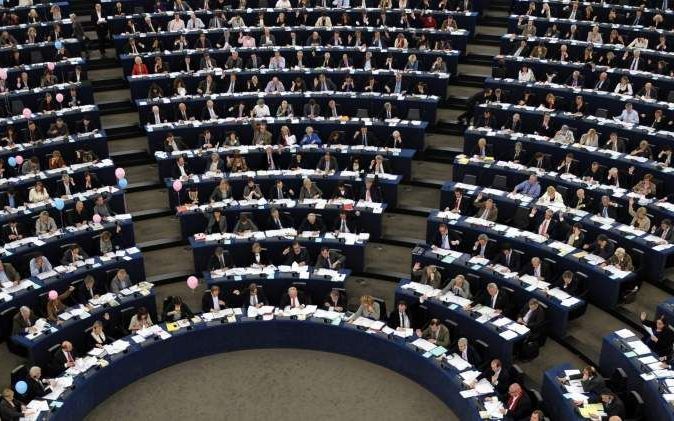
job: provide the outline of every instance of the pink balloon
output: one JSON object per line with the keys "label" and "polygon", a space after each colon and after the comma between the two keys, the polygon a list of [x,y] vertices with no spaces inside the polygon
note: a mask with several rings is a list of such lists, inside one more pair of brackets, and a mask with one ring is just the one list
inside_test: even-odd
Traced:
{"label": "pink balloon", "polygon": [[24,160],[22,156],[21,155],[17,155],[15,158],[17,164],[20,165],[24,162]]}
{"label": "pink balloon", "polygon": [[54,301],[55,300],[58,298],[58,294],[57,291],[53,290],[50,290],[48,293],[48,297],[50,301]]}
{"label": "pink balloon", "polygon": [[0,79],[2,80],[6,80],[7,78],[7,69],[3,68],[0,68]]}
{"label": "pink balloon", "polygon": [[26,118],[30,118],[32,115],[32,111],[28,108],[24,108],[22,112],[23,117]]}
{"label": "pink balloon", "polygon": [[47,66],[48,69],[53,71],[55,67],[55,63],[51,62],[49,62],[48,61]]}
{"label": "pink balloon", "polygon": [[57,94],[56,94],[55,98],[58,103],[62,103],[64,99],[64,98],[63,94],[59,93]]}
{"label": "pink balloon", "polygon": [[182,189],[183,185],[181,181],[179,180],[175,180],[173,183],[173,187],[174,191],[178,192]]}
{"label": "pink balloon", "polygon": [[94,223],[100,223],[102,219],[100,215],[98,214],[94,214],[92,219]]}
{"label": "pink balloon", "polygon": [[125,176],[125,171],[123,168],[119,167],[120,168],[116,168],[115,173],[116,178],[119,179],[124,178]]}
{"label": "pink balloon", "polygon": [[198,285],[198,281],[197,277],[193,276],[191,276],[187,278],[187,284],[190,289],[196,289]]}

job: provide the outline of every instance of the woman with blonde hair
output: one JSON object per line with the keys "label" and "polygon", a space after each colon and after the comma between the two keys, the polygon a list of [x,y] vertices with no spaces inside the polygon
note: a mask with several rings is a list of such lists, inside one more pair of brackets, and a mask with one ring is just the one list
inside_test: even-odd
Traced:
{"label": "woman with blonde hair", "polygon": [[562,195],[558,192],[556,190],[553,186],[549,186],[546,190],[546,192],[541,196],[537,202],[537,204],[542,205],[560,205],[560,206],[564,205],[564,201]]}
{"label": "woman with blonde hair", "polygon": [[579,143],[582,145],[593,147],[598,147],[598,144],[599,140],[598,135],[595,129],[594,128],[590,128],[587,132],[582,135],[581,136]]}
{"label": "woman with blonde hair", "polygon": [[378,303],[374,300],[372,296],[368,295],[363,295],[360,299],[360,305],[356,312],[348,319],[349,322],[353,322],[360,317],[371,318],[369,319],[380,320],[380,307]]}
{"label": "woman with blonde hair", "polygon": [[629,199],[628,210],[629,214],[632,218],[630,225],[640,230],[644,231],[648,231],[651,227],[651,223],[650,219],[647,214],[647,209],[643,206],[636,209],[636,211],[634,210],[633,205],[634,203],[632,198]]}

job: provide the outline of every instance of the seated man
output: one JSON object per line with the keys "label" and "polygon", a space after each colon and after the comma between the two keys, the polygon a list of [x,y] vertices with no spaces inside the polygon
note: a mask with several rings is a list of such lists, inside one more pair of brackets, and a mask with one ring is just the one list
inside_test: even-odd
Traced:
{"label": "seated man", "polygon": [[438,231],[435,235],[432,242],[432,248],[440,248],[449,250],[458,247],[460,243],[460,239],[458,235],[452,231],[449,230],[447,224],[441,223],[438,227]]}
{"label": "seated man", "polygon": [[73,347],[72,343],[68,341],[64,341],[61,345],[61,349],[57,351],[54,355],[52,362],[52,372],[60,374],[70,368],[75,366],[75,362],[77,355]]}
{"label": "seated man", "polygon": [[202,299],[202,311],[205,312],[218,311],[226,308],[226,303],[224,293],[222,293],[218,285],[212,285],[209,292],[205,293]]}
{"label": "seated man", "polygon": [[499,290],[498,286],[494,283],[489,283],[486,288],[486,293],[483,293],[480,303],[485,306],[489,307],[493,309],[498,313],[502,313],[507,311],[510,307],[509,302],[509,298],[506,293]]}
{"label": "seated man", "polygon": [[340,292],[340,290],[333,288],[325,300],[324,305],[324,310],[332,310],[338,312],[343,312],[346,310],[347,306],[346,296]]}
{"label": "seated man", "polygon": [[479,354],[473,347],[469,345],[468,341],[464,336],[458,340],[456,345],[449,351],[456,354],[461,358],[476,367],[480,365],[481,360]]}
{"label": "seated man", "polygon": [[461,188],[454,188],[454,194],[451,200],[450,205],[444,210],[463,215],[467,212],[470,201],[470,199],[464,197],[464,190]]}
{"label": "seated man", "polygon": [[490,363],[489,368],[485,369],[477,378],[476,381],[483,379],[487,379],[500,397],[504,397],[507,393],[510,382],[510,376],[508,370],[504,369],[500,360],[498,359],[493,359]]}
{"label": "seated man", "polygon": [[606,260],[612,256],[614,252],[614,245],[610,242],[605,234],[599,234],[591,245],[589,244],[584,245],[583,248],[589,252],[598,256]]}
{"label": "seated man", "polygon": [[299,294],[297,287],[290,287],[287,291],[281,298],[279,305],[279,307],[283,309],[290,308],[303,308],[307,304],[306,300],[303,295],[304,294]]}
{"label": "seated man", "polygon": [[545,322],[545,314],[544,310],[537,299],[531,298],[520,312],[517,322],[529,328],[532,336],[537,336],[541,334],[539,330]]}
{"label": "seated man", "polygon": [[392,311],[389,316],[388,323],[389,327],[398,330],[413,329],[413,323],[410,315],[408,312],[407,304],[404,300],[400,300],[397,305],[397,309]]}
{"label": "seated man", "polygon": [[536,257],[532,257],[530,262],[526,264],[523,268],[521,272],[522,275],[528,275],[533,276],[540,280],[544,281],[548,281],[550,279],[549,275],[549,271],[547,267],[543,264],[540,258]]}
{"label": "seated man", "polygon": [[13,318],[13,324],[12,335],[24,335],[30,333],[35,330],[35,323],[37,320],[37,318],[30,308],[26,306],[21,306],[19,310]]}
{"label": "seated man", "polygon": [[89,257],[86,252],[80,248],[79,244],[73,244],[69,249],[65,251],[63,256],[61,260],[61,264],[64,265],[77,264],[75,263],[79,261],[83,261]]}
{"label": "seated man", "polygon": [[491,198],[482,201],[483,196],[480,192],[472,204],[478,209],[475,215],[475,217],[489,221],[496,221],[498,217],[498,210],[495,204]]}
{"label": "seated man", "polygon": [[291,246],[286,248],[282,253],[285,258],[284,264],[289,265],[296,264],[302,266],[307,266],[310,262],[309,252],[296,241],[294,241]]}
{"label": "seated man", "polygon": [[491,264],[496,265],[500,265],[506,268],[511,272],[518,272],[520,265],[520,253],[514,252],[510,244],[505,242],[501,248],[501,252],[493,259],[492,258]]}
{"label": "seated man", "polygon": [[323,223],[322,219],[317,217],[316,213],[309,213],[302,222],[299,227],[298,231],[301,232],[309,231],[310,232],[316,232],[322,235],[326,230],[325,224]]}
{"label": "seated man", "polygon": [[513,188],[513,193],[520,193],[524,195],[528,196],[532,198],[538,198],[541,192],[541,186],[538,180],[537,175],[531,174],[528,179],[520,183]]}
{"label": "seated man", "polygon": [[352,233],[357,234],[357,227],[354,221],[350,218],[348,213],[345,211],[340,211],[339,215],[335,221],[333,227],[334,233]]}
{"label": "seated man", "polygon": [[242,294],[241,300],[243,309],[247,309],[250,305],[251,306],[258,308],[264,305],[269,305],[268,301],[261,288],[258,288],[257,284],[251,283],[248,287]]}
{"label": "seated man", "polygon": [[327,247],[322,247],[321,251],[317,259],[315,266],[316,269],[326,269],[339,270],[343,268],[345,263],[346,257],[338,252],[333,250],[331,250]]}
{"label": "seated man", "polygon": [[221,247],[217,247],[214,252],[213,256],[209,259],[208,266],[209,271],[221,270],[225,270],[232,267],[232,263],[230,254]]}
{"label": "seated man", "polygon": [[518,383],[512,383],[508,389],[508,393],[502,412],[504,416],[504,420],[513,421],[525,419],[529,418],[533,409],[532,406],[531,401],[528,395]]}
{"label": "seated man", "polygon": [[133,284],[125,268],[120,268],[117,272],[111,281],[110,286],[110,291],[114,293],[118,293],[122,290],[131,287]]}
{"label": "seated man", "polygon": [[441,346],[447,348],[450,342],[450,336],[448,328],[442,324],[439,320],[434,318],[435,319],[431,319],[427,328],[423,330],[417,329],[416,335],[438,346]]}
{"label": "seated man", "polygon": [[39,255],[32,258],[29,263],[30,272],[31,276],[36,276],[41,273],[50,272],[52,269],[52,265],[46,257],[42,255]]}
{"label": "seated man", "polygon": [[485,234],[480,234],[474,244],[472,251],[473,256],[478,256],[482,258],[491,259],[495,253],[494,254],[493,246],[489,240],[489,237]]}

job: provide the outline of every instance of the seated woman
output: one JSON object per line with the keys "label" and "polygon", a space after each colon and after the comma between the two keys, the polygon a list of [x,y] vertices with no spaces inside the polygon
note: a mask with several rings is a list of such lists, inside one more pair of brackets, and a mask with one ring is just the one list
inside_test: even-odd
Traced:
{"label": "seated woman", "polygon": [[571,108],[570,112],[576,115],[577,116],[583,116],[587,114],[588,113],[587,109],[587,105],[584,100],[584,99],[581,95],[577,95]]}
{"label": "seated woman", "polygon": [[227,156],[227,167],[231,173],[243,172],[248,171],[248,167],[245,158],[240,155],[239,153],[235,153],[232,157]]}
{"label": "seated woman", "polygon": [[348,318],[348,322],[352,322],[359,318],[359,317],[363,317],[376,320],[380,320],[380,307],[378,303],[374,300],[372,296],[368,295],[363,295],[360,299],[360,305],[356,312]]}
{"label": "seated woman", "polygon": [[215,188],[209,197],[210,203],[223,201],[232,198],[232,189],[230,184],[228,180],[222,179],[219,184]]}
{"label": "seated woman", "polygon": [[50,197],[46,189],[41,181],[37,181],[35,186],[30,189],[28,198],[30,203],[37,203],[45,201],[49,199]]}
{"label": "seated woman", "polygon": [[556,190],[553,186],[549,186],[537,202],[537,204],[542,205],[548,205],[553,204],[563,206],[564,202],[563,196],[558,192]]}
{"label": "seated woman", "polygon": [[649,173],[644,175],[643,179],[636,184],[633,189],[633,192],[644,195],[648,198],[655,197],[656,195],[656,186],[654,182],[654,178],[652,174]]}
{"label": "seated woman", "polygon": [[629,80],[627,76],[622,76],[619,82],[614,89],[614,93],[631,96],[634,94],[632,85]]}
{"label": "seated woman", "polygon": [[652,150],[647,140],[641,140],[638,147],[632,151],[631,151],[630,155],[650,159],[652,160]]}
{"label": "seated woman", "polygon": [[163,321],[169,321],[174,322],[183,319],[188,319],[193,317],[193,313],[187,305],[183,301],[182,296],[174,296],[164,309]]}
{"label": "seated woman", "polygon": [[670,329],[664,316],[661,316],[654,320],[647,320],[646,316],[646,312],[641,312],[640,316],[644,329],[647,333],[642,340],[659,358],[669,358],[672,352],[672,346],[674,343],[674,334],[671,329]]}
{"label": "seated woman", "polygon": [[288,126],[285,125],[281,127],[278,142],[279,146],[285,146],[283,147],[295,145],[297,143],[296,136],[290,132],[290,130]]}
{"label": "seated woman", "polygon": [[471,299],[472,295],[470,289],[470,285],[464,276],[459,274],[448,283],[442,290],[441,294],[445,294],[448,292],[454,293],[453,294],[464,298]]}
{"label": "seated woman", "polygon": [[223,173],[225,169],[225,164],[224,160],[222,160],[217,152],[212,152],[209,156],[208,160],[206,161],[206,165],[203,172]]}
{"label": "seated woman", "polygon": [[60,151],[58,150],[54,150],[56,151],[53,151],[52,155],[49,159],[48,165],[49,169],[55,169],[62,168],[66,166],[66,163]]}
{"label": "seated woman", "polygon": [[147,328],[153,325],[150,315],[145,307],[140,307],[135,315],[131,319],[128,328],[132,333],[136,333],[137,331],[142,329]]}
{"label": "seated woman", "polygon": [[232,131],[231,131],[226,134],[223,146],[234,146],[232,147],[240,146],[240,141],[238,136],[236,132]]}
{"label": "seated woman", "polygon": [[593,147],[598,147],[599,141],[598,135],[595,129],[594,128],[590,128],[587,132],[582,135],[579,141],[580,144],[583,145]]}
{"label": "seated woman", "polygon": [[623,271],[633,271],[634,269],[632,262],[631,255],[627,254],[624,248],[618,247],[614,252],[614,253],[608,260],[605,264],[615,267]]}
{"label": "seated woman", "polygon": [[651,226],[651,221],[647,214],[647,209],[643,206],[638,208],[635,212],[634,207],[634,200],[630,196],[628,204],[628,212],[632,219],[630,225],[640,230],[644,231],[648,231]]}
{"label": "seated woman", "polygon": [[113,339],[104,332],[103,322],[99,320],[95,321],[89,334],[87,337],[89,349],[99,348],[103,348],[104,346],[113,342]]}
{"label": "seated woman", "polygon": [[53,233],[58,230],[58,226],[56,224],[54,219],[49,215],[48,211],[42,211],[36,220],[35,225],[35,229],[36,235],[42,235],[49,234]]}
{"label": "seated woman", "polygon": [[564,144],[571,144],[575,142],[573,131],[566,125],[562,125],[560,129],[555,134],[552,139],[552,141]]}
{"label": "seated woman", "polygon": [[422,263],[416,262],[413,268],[412,274],[419,279],[419,282],[423,284],[430,285],[434,288],[439,288],[442,283],[442,276],[436,265],[428,265],[424,267],[421,266]]}
{"label": "seated woman", "polygon": [[64,322],[57,317],[66,310],[67,306],[63,302],[63,300],[68,299],[75,289],[71,284],[66,291],[59,295],[54,299],[50,298],[48,302],[46,307],[47,319],[50,323],[55,324],[60,324]]}

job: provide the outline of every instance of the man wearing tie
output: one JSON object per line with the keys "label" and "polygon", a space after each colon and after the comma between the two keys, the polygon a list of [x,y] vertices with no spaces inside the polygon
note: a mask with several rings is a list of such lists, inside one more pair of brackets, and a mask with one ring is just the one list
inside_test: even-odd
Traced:
{"label": "man wearing tie", "polygon": [[206,104],[206,107],[203,109],[201,117],[202,120],[213,120],[218,118],[218,115],[216,111],[215,112],[214,104],[213,100],[209,99]]}
{"label": "man wearing tie", "polygon": [[509,272],[516,272],[519,270],[520,262],[520,254],[513,251],[511,245],[508,243],[504,243],[502,247],[501,253],[498,254],[491,262],[492,265],[500,265],[508,269]]}
{"label": "man wearing tie", "polygon": [[61,349],[56,352],[52,365],[53,373],[61,373],[70,368],[75,366],[75,362],[77,357],[73,348],[72,343],[68,341],[64,341],[61,345]]}
{"label": "man wearing tie", "polygon": [[396,118],[396,113],[395,109],[390,102],[388,102],[388,101],[384,103],[384,107],[380,117],[383,119],[389,119]]}
{"label": "man wearing tie", "polygon": [[402,73],[398,72],[395,74],[395,78],[392,84],[392,88],[388,85],[390,84],[385,85],[385,89],[387,93],[391,93],[396,94],[403,95],[406,93],[406,89],[403,85],[403,77]]}
{"label": "man wearing tie", "polygon": [[235,73],[230,73],[229,78],[229,83],[225,86],[227,86],[227,88],[224,93],[233,93],[237,92],[236,86],[237,84],[237,77]]}
{"label": "man wearing tie", "polygon": [[353,221],[349,220],[348,215],[345,211],[340,211],[340,213],[334,224],[334,231],[338,233],[357,233],[356,228]]}
{"label": "man wearing tie", "polygon": [[219,311],[226,308],[226,303],[224,298],[224,294],[220,291],[220,287],[217,285],[212,285],[209,292],[205,293],[202,299],[202,310],[204,313],[208,312],[212,312]]}
{"label": "man wearing tie", "polygon": [[246,291],[242,295],[242,303],[245,310],[251,306],[257,308],[259,308],[265,305],[268,305],[268,301],[262,290],[254,283],[251,283]]}
{"label": "man wearing tie", "polygon": [[314,86],[314,90],[323,92],[328,91],[335,91],[336,89],[336,85],[322,73],[323,74],[320,74],[317,80],[315,80]]}
{"label": "man wearing tie", "polygon": [[338,171],[338,166],[336,158],[333,156],[329,150],[326,150],[324,156],[320,158],[316,170],[325,173],[329,173]]}
{"label": "man wearing tie", "polygon": [[608,91],[609,89],[608,73],[606,72],[602,72],[599,76],[599,80],[595,83],[594,89],[598,91]]}
{"label": "man wearing tie", "polygon": [[498,216],[498,210],[492,199],[490,198],[483,201],[482,199],[483,195],[480,192],[472,204],[478,209],[475,216],[481,219],[484,219],[488,221],[496,221]]}
{"label": "man wearing tie", "polygon": [[210,258],[208,266],[209,271],[220,270],[224,270],[232,267],[231,259],[229,253],[225,251],[222,247],[217,247],[214,252],[214,255]]}
{"label": "man wearing tie", "polygon": [[52,270],[52,265],[46,257],[42,255],[39,255],[32,258],[29,263],[30,272],[31,276],[36,276],[42,273],[49,272]]}
{"label": "man wearing tie", "polygon": [[330,100],[328,104],[328,108],[326,112],[326,118],[336,118],[340,116],[341,114],[339,108],[339,107],[334,100]]}
{"label": "man wearing tie", "polygon": [[359,199],[364,200],[367,202],[371,202],[382,203],[383,200],[381,192],[378,187],[373,184],[373,179],[369,177],[365,179],[365,185]]}
{"label": "man wearing tie", "polygon": [[[545,211],[542,218],[538,224],[533,226],[532,230],[545,237],[546,238],[554,238],[555,234],[556,226],[556,221],[552,218],[554,214],[553,210],[548,208]],[[537,208],[533,208],[529,215],[529,216],[533,222],[537,212]]]}
{"label": "man wearing tie", "polygon": [[35,330],[34,326],[37,319],[29,307],[25,306],[21,306],[18,313],[13,317],[13,324],[12,335],[24,335],[31,332]]}
{"label": "man wearing tie", "polygon": [[518,383],[514,383],[509,387],[507,401],[501,411],[507,420],[518,420],[525,419],[530,416],[532,409],[531,401],[528,395],[526,394]]}
{"label": "man wearing tie", "polygon": [[601,201],[598,207],[596,214],[604,218],[608,218],[615,219],[617,216],[616,205],[611,202],[609,196],[605,195],[601,197]]}
{"label": "man wearing tie", "polygon": [[447,250],[450,250],[460,244],[460,240],[457,234],[449,230],[447,224],[441,223],[438,227],[438,231],[435,236],[431,246],[434,248],[439,248]]}
{"label": "man wearing tie", "polygon": [[270,211],[270,216],[267,225],[269,230],[275,230],[287,228],[292,228],[293,226],[292,222],[288,220],[288,216],[281,214],[277,208],[272,208]]}
{"label": "man wearing tie", "polygon": [[270,200],[278,200],[291,198],[294,194],[294,191],[291,189],[287,189],[284,185],[283,181],[281,179],[277,179],[274,185],[270,190],[268,196]]}
{"label": "man wearing tie", "polygon": [[454,189],[454,190],[450,205],[444,211],[449,211],[453,213],[463,214],[466,210],[467,205],[471,199],[464,198],[464,190],[458,187]]}
{"label": "man wearing tie", "polygon": [[532,331],[531,335],[537,335],[541,333],[536,331],[542,326],[545,320],[545,314],[543,309],[537,299],[531,298],[521,311],[517,321],[521,324],[527,327]]}
{"label": "man wearing tie", "polygon": [[500,313],[507,309],[507,298],[504,293],[499,290],[498,286],[494,283],[489,283],[487,286],[487,293],[482,301],[482,304],[491,308],[495,310]]}
{"label": "man wearing tie", "polygon": [[101,288],[96,285],[96,281],[94,277],[88,274],[80,285],[78,291],[78,302],[85,305],[92,299],[96,298],[104,292]]}
{"label": "man wearing tie", "polygon": [[670,243],[674,242],[674,232],[672,229],[672,223],[670,219],[666,218],[661,221],[660,226],[654,226],[652,230],[653,235],[660,237],[661,240],[663,240],[663,243]]}
{"label": "man wearing tie", "polygon": [[492,255],[492,246],[487,235],[485,234],[480,234],[477,240],[474,244],[473,249],[473,255],[478,256],[482,258],[490,259]]}
{"label": "man wearing tie", "polygon": [[180,155],[177,159],[172,172],[172,177],[177,180],[180,179],[184,179],[188,178],[191,173],[190,169],[187,166],[184,156]]}
{"label": "man wearing tie", "polygon": [[523,275],[529,275],[541,280],[545,281],[545,280],[549,279],[548,271],[546,267],[542,265],[541,259],[537,257],[533,257],[530,262],[524,268],[522,272]]}
{"label": "man wearing tie", "polygon": [[412,329],[413,325],[410,317],[407,311],[407,304],[404,300],[400,300],[397,305],[397,309],[392,311],[389,317],[388,325],[393,329],[400,330]]}
{"label": "man wearing tie", "polygon": [[287,293],[283,295],[280,302],[279,307],[285,309],[289,308],[291,309],[298,308],[303,308],[305,304],[305,299],[299,295],[296,287],[292,287],[288,288]]}
{"label": "man wearing tie", "polygon": [[314,268],[323,269],[339,270],[343,268],[345,263],[346,257],[341,254],[337,251],[331,250],[327,247],[322,247]]}

